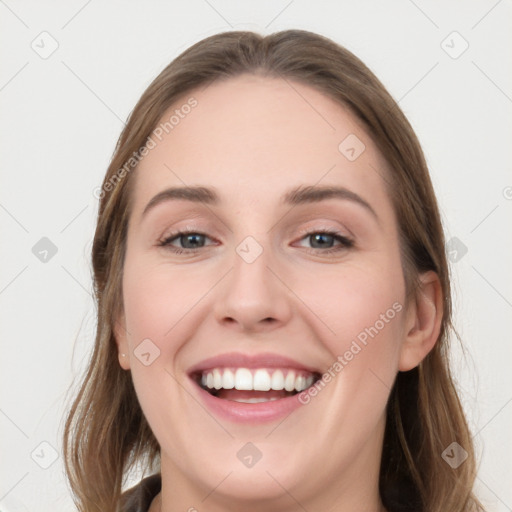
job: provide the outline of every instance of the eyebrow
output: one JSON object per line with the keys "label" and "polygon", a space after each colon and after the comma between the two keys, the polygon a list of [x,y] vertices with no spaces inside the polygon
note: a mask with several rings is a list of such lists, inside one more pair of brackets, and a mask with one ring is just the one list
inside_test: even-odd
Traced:
{"label": "eyebrow", "polygon": [[[281,204],[293,206],[310,203],[317,203],[325,200],[332,199],[348,200],[361,206],[374,216],[378,222],[378,217],[375,211],[367,201],[354,192],[344,187],[336,186],[305,186],[301,185],[286,192],[281,198]],[[184,200],[197,203],[203,203],[207,205],[218,205],[221,201],[219,196],[213,189],[202,186],[185,186],[183,187],[174,187],[168,188],[160,192],[149,201],[142,213],[142,218],[152,209],[161,203],[174,200]]]}

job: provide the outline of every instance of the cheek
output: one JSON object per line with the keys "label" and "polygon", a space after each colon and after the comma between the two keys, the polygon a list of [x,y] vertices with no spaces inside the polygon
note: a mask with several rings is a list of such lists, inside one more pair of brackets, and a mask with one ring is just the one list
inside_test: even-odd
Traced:
{"label": "cheek", "polygon": [[[345,432],[350,432],[350,443],[341,443],[338,449],[340,460],[356,446],[361,446],[371,434],[382,419],[388,398],[397,373],[400,350],[403,333],[405,289],[401,271],[390,265],[385,271],[381,267],[367,265],[363,268],[348,268],[316,283],[324,285],[308,291],[305,283],[302,293],[313,299],[315,311],[319,311],[322,322],[328,325],[329,331],[321,327],[317,334],[322,332],[320,339],[330,355],[331,363],[324,374],[326,393],[319,391],[317,411],[324,416],[325,426],[320,428],[323,436],[328,436],[333,424]],[[317,398],[311,395],[312,404],[316,402]]]}
{"label": "cheek", "polygon": [[179,387],[176,382],[182,376],[177,374],[176,359],[180,349],[190,338],[193,333],[187,314],[204,292],[194,286],[194,277],[189,274],[149,260],[130,255],[125,261],[123,285],[123,296],[126,325],[131,353],[131,370],[134,386],[141,406],[147,419],[161,439],[166,437],[166,428],[174,428],[174,424],[167,416],[165,403],[176,403],[180,398]]}
{"label": "cheek", "polygon": [[161,263],[157,264],[149,261],[134,259],[126,261],[124,272],[123,291],[127,328],[132,335],[131,340],[134,349],[143,338],[149,338],[155,342],[162,351],[169,350],[168,344],[176,337],[169,334],[188,313],[207,289],[204,276],[200,277],[189,270],[176,269]]}
{"label": "cheek", "polygon": [[[337,356],[350,349],[356,341],[362,349],[358,358],[365,356],[380,357],[386,354],[393,355],[400,344],[403,320],[405,289],[402,273],[391,264],[386,268],[367,265],[363,267],[350,266],[332,272],[323,276],[308,277],[302,278],[300,296],[307,297],[307,305],[316,312],[328,330],[323,329],[321,338],[333,356]],[[357,346],[352,350],[357,353]]]}
{"label": "cheek", "polygon": [[165,271],[156,267],[149,262],[132,256],[127,258],[125,262],[123,284],[123,295],[127,334],[131,355],[131,371],[135,387],[143,406],[150,404],[155,398],[151,390],[169,388],[175,371],[173,361],[182,341],[179,337],[184,333],[177,334],[181,326],[180,320],[185,314],[184,308],[187,301],[183,294],[177,291],[181,289],[175,275],[172,281]]}
{"label": "cheek", "polygon": [[325,411],[329,411],[333,424],[343,422],[343,418],[349,418],[358,425],[360,441],[371,432],[381,417],[398,370],[400,350],[403,336],[405,288],[400,266],[366,265],[360,268],[351,267],[322,280],[323,286],[304,296],[317,297],[314,311],[319,311],[322,321],[330,327],[329,333],[323,328],[322,343],[329,351],[331,363],[324,377],[330,381],[325,384],[330,391],[321,399]]}
{"label": "cheek", "polygon": [[[124,307],[129,344],[131,353],[131,370],[134,384],[146,414],[149,420],[157,409],[152,409],[159,397],[154,394],[155,389],[164,390],[175,398],[178,393],[176,381],[183,378],[183,369],[179,364],[180,351],[194,337],[198,324],[198,317],[203,318],[211,308],[206,307],[207,301],[203,299],[218,279],[216,272],[180,267],[134,254],[128,254],[124,265],[123,293]],[[138,356],[149,353],[145,358]]]}

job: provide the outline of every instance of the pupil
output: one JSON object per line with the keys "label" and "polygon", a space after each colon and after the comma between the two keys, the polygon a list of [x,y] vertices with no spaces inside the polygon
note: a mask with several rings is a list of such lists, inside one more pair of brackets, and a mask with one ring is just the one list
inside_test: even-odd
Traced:
{"label": "pupil", "polygon": [[[326,236],[328,239],[332,239],[333,237],[333,235],[323,234],[314,234],[316,235],[311,235],[314,241],[312,245],[314,246],[315,243],[322,240],[322,237],[325,241]],[[320,243],[320,247],[325,247],[326,243],[322,242]]]}
{"label": "pupil", "polygon": [[197,242],[197,238],[202,236],[203,235],[195,234],[188,234],[183,237],[182,238],[182,243],[184,239],[186,242],[183,244],[185,248],[195,248],[194,243],[194,241],[192,243],[192,247],[187,247],[187,244],[189,240],[190,239],[194,240],[194,238],[196,243]]}

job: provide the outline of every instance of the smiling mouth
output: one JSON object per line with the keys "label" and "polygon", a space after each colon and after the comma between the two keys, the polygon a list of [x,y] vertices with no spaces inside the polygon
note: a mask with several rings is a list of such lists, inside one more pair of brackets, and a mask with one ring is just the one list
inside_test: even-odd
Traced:
{"label": "smiling mouth", "polygon": [[220,399],[244,403],[258,403],[279,400],[293,396],[311,387],[321,376],[321,374],[287,368],[260,368],[256,369],[240,368],[228,368],[220,367],[196,372],[191,376],[196,384],[211,395]]}

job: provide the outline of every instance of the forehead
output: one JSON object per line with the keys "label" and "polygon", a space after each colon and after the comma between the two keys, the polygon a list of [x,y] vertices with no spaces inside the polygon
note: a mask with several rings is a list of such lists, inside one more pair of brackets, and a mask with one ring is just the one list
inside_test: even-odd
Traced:
{"label": "forehead", "polygon": [[225,202],[239,205],[254,202],[277,201],[285,190],[297,185],[341,185],[375,201],[387,201],[383,177],[387,165],[360,121],[344,106],[309,86],[286,79],[244,75],[215,82],[186,94],[164,113],[151,136],[152,148],[140,162],[137,169],[134,202],[139,211],[152,196],[167,186],[212,185]]}

